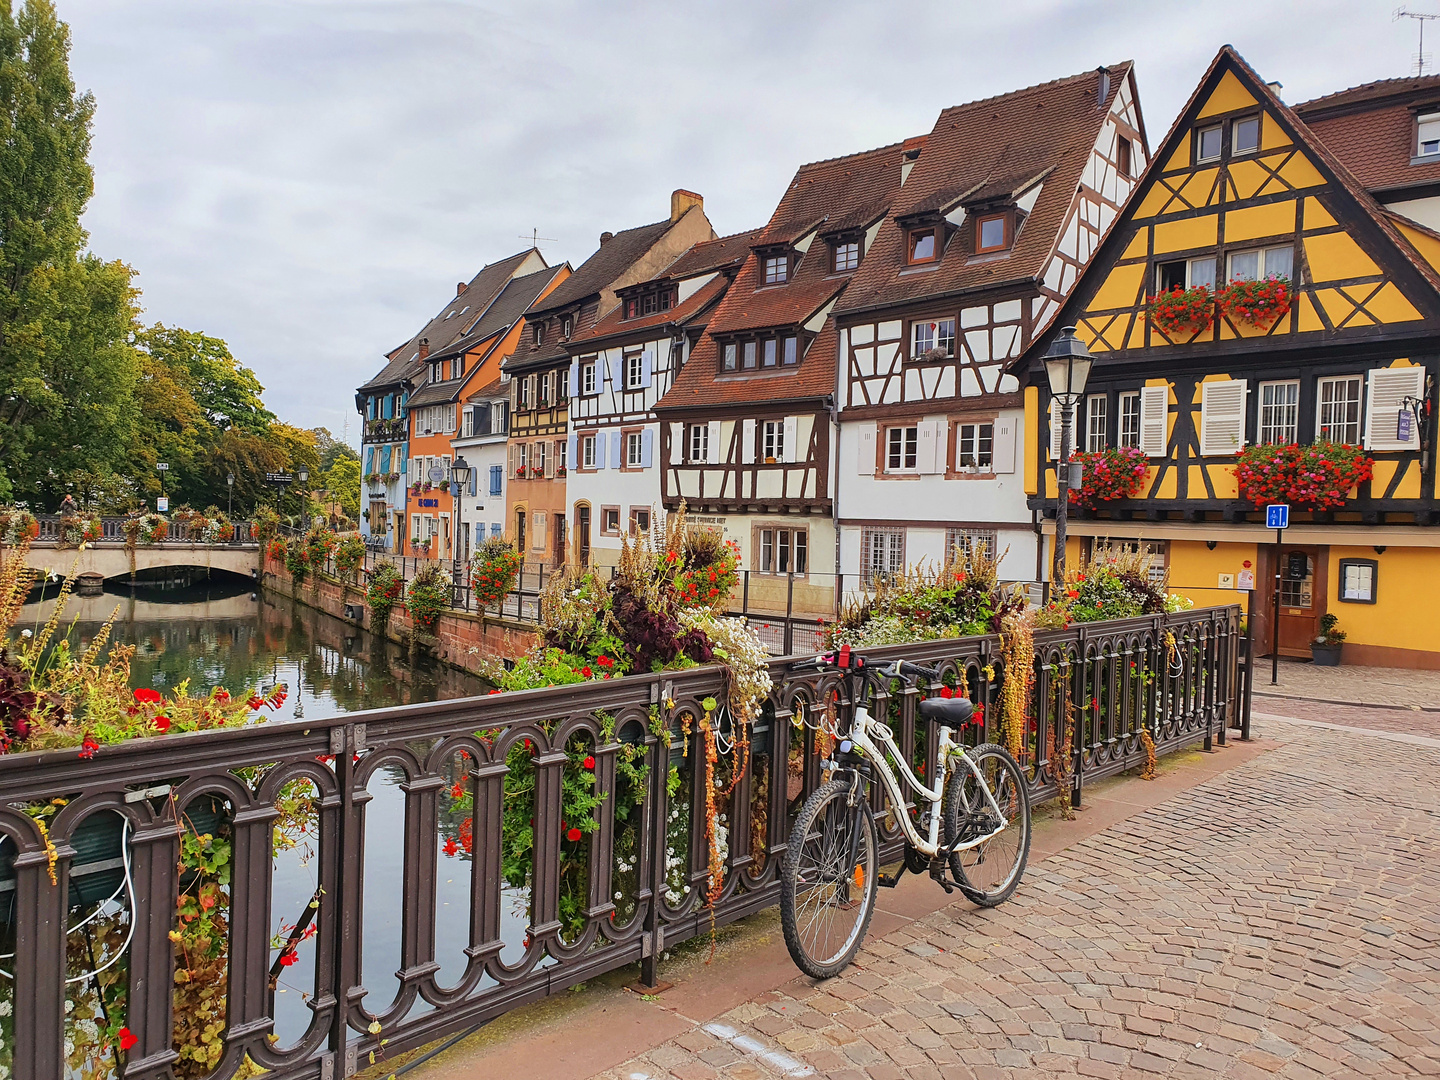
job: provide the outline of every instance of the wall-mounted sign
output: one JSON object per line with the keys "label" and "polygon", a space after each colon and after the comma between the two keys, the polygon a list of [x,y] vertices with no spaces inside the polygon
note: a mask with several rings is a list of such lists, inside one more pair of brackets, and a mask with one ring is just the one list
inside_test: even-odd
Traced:
{"label": "wall-mounted sign", "polygon": [[1234,589],[1235,585],[1235,575],[1227,573],[1222,573],[1218,575],[1218,588],[1223,589]]}
{"label": "wall-mounted sign", "polygon": [[1237,586],[1239,590],[1248,591],[1254,589],[1254,574],[1253,570],[1246,569],[1241,571],[1238,576]]}
{"label": "wall-mounted sign", "polygon": [[440,504],[438,499],[425,499],[423,498],[418,500],[418,505],[423,508],[427,507],[434,508],[438,508]]}
{"label": "wall-mounted sign", "polygon": [[1402,409],[1397,415],[1397,427],[1396,442],[1407,443],[1413,439],[1414,415],[1409,409]]}
{"label": "wall-mounted sign", "polygon": [[1266,506],[1266,528],[1271,529],[1288,529],[1289,504],[1271,504]]}
{"label": "wall-mounted sign", "polygon": [[163,513],[169,511],[169,497],[161,496],[156,499],[156,506],[157,512]]}
{"label": "wall-mounted sign", "polygon": [[1309,560],[1304,552],[1289,552],[1286,558],[1285,571],[1286,579],[1292,581],[1304,581],[1309,575]]}

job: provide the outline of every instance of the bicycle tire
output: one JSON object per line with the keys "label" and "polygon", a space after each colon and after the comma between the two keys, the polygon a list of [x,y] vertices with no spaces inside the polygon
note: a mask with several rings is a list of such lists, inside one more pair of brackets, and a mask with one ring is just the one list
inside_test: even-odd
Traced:
{"label": "bicycle tire", "polygon": [[[1031,839],[1031,814],[1028,789],[1019,765],[1007,750],[996,744],[983,744],[966,753],[984,775],[994,797],[1011,824],[995,838],[974,848],[953,851],[950,857],[951,872],[964,895],[979,906],[994,907],[1010,898],[1022,879],[1027,862]],[[952,844],[962,828],[962,815],[984,815],[990,811],[969,769],[958,762],[947,782],[942,812],[945,844]],[[993,864],[983,874],[979,869],[989,857]],[[998,866],[996,860],[1010,859],[1009,867]],[[998,868],[1004,872],[997,879],[994,870]]]}
{"label": "bicycle tire", "polygon": [[[875,908],[879,871],[879,841],[874,818],[863,792],[855,807],[847,805],[852,783],[836,779],[818,788],[801,806],[780,871],[782,926],[787,947],[798,969],[815,979],[831,979],[847,967],[863,942]],[[827,912],[851,912],[858,901],[860,906],[842,940],[825,955],[817,955],[816,922]],[[849,851],[853,840],[857,860],[852,868]],[[857,901],[849,893],[856,885],[862,890]]]}

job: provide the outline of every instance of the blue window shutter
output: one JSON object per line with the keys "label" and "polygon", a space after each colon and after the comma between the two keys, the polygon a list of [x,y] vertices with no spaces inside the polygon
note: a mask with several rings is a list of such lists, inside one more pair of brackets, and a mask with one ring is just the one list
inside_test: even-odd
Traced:
{"label": "blue window shutter", "polygon": [[610,432],[610,453],[611,461],[609,467],[613,469],[619,469],[623,464],[622,434],[619,430]]}
{"label": "blue window shutter", "polygon": [[576,433],[572,431],[568,436],[567,443],[567,469],[574,470],[579,463],[577,456],[578,442],[578,438]]}
{"label": "blue window shutter", "polygon": [[365,473],[374,473],[374,463],[375,447],[371,446],[367,448],[366,465]]}
{"label": "blue window shutter", "polygon": [[387,445],[382,448],[381,455],[381,461],[380,472],[387,474],[390,472],[391,459],[392,455],[392,447]]}
{"label": "blue window shutter", "polygon": [[597,470],[606,468],[606,438],[604,432],[598,432],[595,437],[595,467]]}
{"label": "blue window shutter", "polygon": [[375,400],[373,396],[371,396],[366,398],[366,419],[374,419],[374,410]]}
{"label": "blue window shutter", "polygon": [[405,415],[405,410],[408,399],[408,392],[403,392],[400,396],[398,415],[403,416]]}
{"label": "blue window shutter", "polygon": [[476,496],[478,492],[478,469],[472,469],[469,477],[468,492],[470,496]]}
{"label": "blue window shutter", "polygon": [[490,468],[490,489],[489,494],[492,496],[499,496],[502,492],[504,467],[500,465],[492,465]]}
{"label": "blue window shutter", "polygon": [[612,392],[618,392],[623,389],[623,375],[622,368],[623,358],[618,355],[611,357],[609,364],[610,372],[610,377],[612,384]]}
{"label": "blue window shutter", "polygon": [[648,428],[642,432],[642,458],[641,462],[642,468],[651,468],[653,461],[653,432]]}
{"label": "blue window shutter", "polygon": [[394,399],[392,395],[385,395],[383,406],[383,417],[387,419],[392,418],[393,404]]}
{"label": "blue window shutter", "polygon": [[[651,386],[654,352],[652,348],[646,348],[642,354],[641,365],[641,377],[640,386],[647,389]],[[648,431],[646,437],[647,441],[649,437]]]}
{"label": "blue window shutter", "polygon": [[403,474],[407,472],[408,462],[408,441],[400,445],[400,467],[399,471]]}

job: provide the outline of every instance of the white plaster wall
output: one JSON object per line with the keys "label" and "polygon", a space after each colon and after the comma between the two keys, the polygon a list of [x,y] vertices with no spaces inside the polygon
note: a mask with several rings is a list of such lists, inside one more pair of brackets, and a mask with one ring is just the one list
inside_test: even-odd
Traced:
{"label": "white plaster wall", "polygon": [[617,562],[621,544],[621,537],[601,535],[601,506],[620,506],[622,533],[628,528],[629,513],[632,506],[650,507],[652,512],[652,528],[661,527],[664,518],[661,497],[660,429],[657,421],[643,425],[651,434],[652,456],[650,468],[636,470],[623,470],[614,466],[610,435],[618,426],[580,429],[577,434],[597,433],[597,437],[606,439],[606,468],[592,471],[571,468],[566,479],[567,521],[572,538],[576,536],[576,504],[587,501],[592,507],[591,552],[606,552],[597,559],[606,564]]}

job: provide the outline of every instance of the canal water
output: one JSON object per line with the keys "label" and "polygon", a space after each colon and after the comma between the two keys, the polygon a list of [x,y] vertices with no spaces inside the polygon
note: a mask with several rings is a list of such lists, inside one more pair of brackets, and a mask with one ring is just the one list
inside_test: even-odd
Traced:
{"label": "canal water", "polygon": [[[289,694],[275,722],[293,722],[380,707],[476,695],[489,689],[479,678],[441,666],[410,667],[399,647],[276,593],[255,592],[247,579],[197,574],[187,578],[108,587],[103,596],[70,597],[63,618],[75,646],[88,643],[113,612],[112,641],[135,646],[131,684],[172,693],[186,681],[192,694],[223,685],[233,696],[286,684]],[[124,1019],[113,996],[122,989],[129,907],[123,866],[111,870],[116,896],[75,903],[70,919],[67,1051],[74,1080],[97,1080],[117,1075],[114,1054],[103,1051],[107,1023],[113,1033]],[[364,1005],[373,1012],[383,1012],[399,989],[401,906],[404,863],[404,773],[387,764],[370,780],[366,818],[363,983],[369,992]],[[471,867],[465,819],[446,812],[435,837],[438,854],[436,937],[441,986],[457,984],[465,968],[469,928]],[[272,956],[279,958],[289,934],[317,894],[318,834],[314,814],[300,813],[274,856]],[[277,979],[275,1003],[277,1046],[289,1047],[302,1040],[313,1019],[309,1004],[315,990],[314,941],[303,937]],[[528,889],[507,889],[502,918],[506,961],[523,955],[527,927]],[[14,962],[13,926],[5,883],[10,853],[0,841],[0,972]],[[11,980],[0,977],[0,1080],[8,1080],[14,1023]],[[55,601],[33,597],[23,610],[20,628],[44,626]],[[209,1070],[194,1064],[176,1069],[179,1076],[200,1076]],[[452,780],[463,781],[463,763],[455,760]],[[100,977],[86,975],[110,961],[114,964]],[[409,1016],[430,1008],[418,999]]]}

